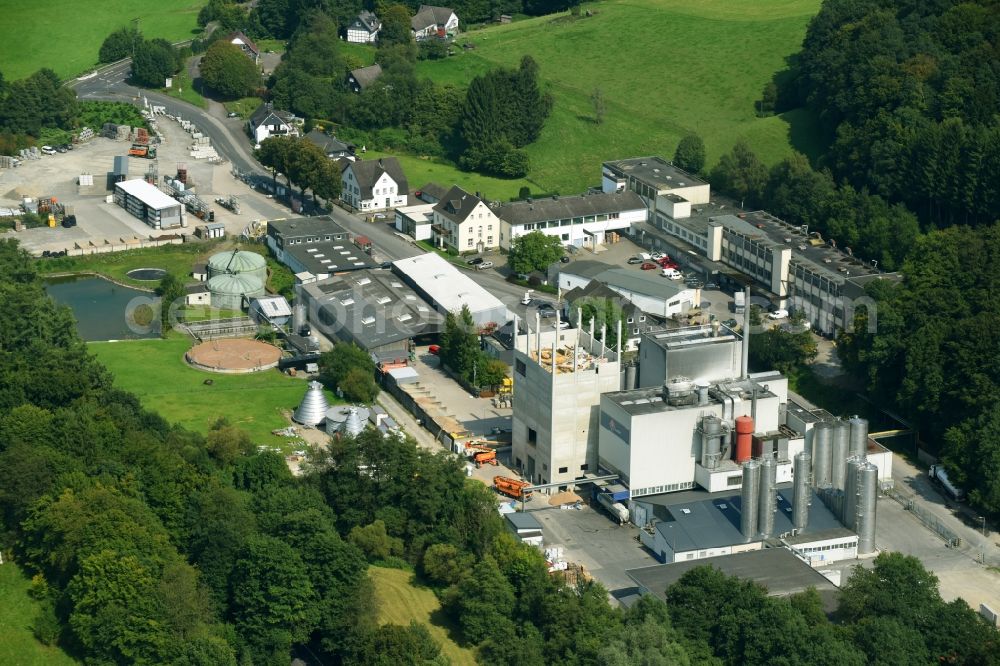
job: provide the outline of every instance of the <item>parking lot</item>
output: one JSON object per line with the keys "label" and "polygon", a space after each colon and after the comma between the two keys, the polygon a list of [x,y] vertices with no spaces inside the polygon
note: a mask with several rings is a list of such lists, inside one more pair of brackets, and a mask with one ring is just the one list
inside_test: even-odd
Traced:
{"label": "parking lot", "polygon": [[[56,197],[59,202],[72,207],[79,225],[72,228],[46,227],[8,233],[19,240],[24,248],[33,253],[95,246],[173,233],[191,233],[201,221],[191,214],[186,215],[188,227],[161,231],[154,230],[116,205],[106,203],[105,199],[111,192],[106,189],[107,173],[113,170],[114,156],[126,155],[131,143],[97,137],[67,152],[24,161],[15,169],[0,169],[0,207],[17,208],[23,198]],[[234,178],[227,163],[214,164],[193,159],[188,153],[192,138],[174,121],[160,116],[158,124],[164,140],[158,147],[158,159],[129,158],[129,178],[141,178],[153,167],[157,170],[159,184],[164,175],[175,176],[179,164],[185,166],[198,194],[215,212],[215,221],[225,224],[228,234],[239,234],[252,219],[269,219],[290,217],[288,210]],[[214,203],[215,198],[237,195],[242,213],[237,215]],[[78,178],[86,173],[93,176],[94,186],[78,186]]]}

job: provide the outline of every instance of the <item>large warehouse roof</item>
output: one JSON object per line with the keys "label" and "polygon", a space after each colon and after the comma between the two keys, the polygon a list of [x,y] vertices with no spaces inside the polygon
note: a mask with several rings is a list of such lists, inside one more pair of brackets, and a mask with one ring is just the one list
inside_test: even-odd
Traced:
{"label": "large warehouse roof", "polygon": [[415,257],[393,261],[394,270],[408,278],[415,285],[420,288],[439,309],[449,312],[459,312],[463,306],[467,305],[472,313],[506,309],[501,301],[460,271],[453,265],[435,253],[426,253]]}
{"label": "large warehouse roof", "polygon": [[120,182],[115,185],[128,194],[140,200],[148,207],[160,210],[181,205],[178,201],[167,195],[151,184],[141,179],[134,179]]}

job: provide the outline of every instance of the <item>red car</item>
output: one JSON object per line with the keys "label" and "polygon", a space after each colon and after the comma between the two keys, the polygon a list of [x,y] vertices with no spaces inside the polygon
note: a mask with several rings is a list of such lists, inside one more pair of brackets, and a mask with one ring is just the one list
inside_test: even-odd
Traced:
{"label": "red car", "polygon": [[429,345],[428,350],[431,354],[438,355],[440,351],[440,346],[438,345]]}
{"label": "red car", "polygon": [[664,268],[677,266],[668,256],[664,256],[657,260],[657,263]]}
{"label": "red car", "polygon": [[654,270],[660,267],[659,265],[653,262],[645,262],[640,266],[641,270]]}

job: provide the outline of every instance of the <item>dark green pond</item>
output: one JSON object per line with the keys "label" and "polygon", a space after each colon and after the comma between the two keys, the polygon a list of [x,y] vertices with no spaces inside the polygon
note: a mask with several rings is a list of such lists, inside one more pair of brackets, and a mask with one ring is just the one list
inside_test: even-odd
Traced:
{"label": "dark green pond", "polygon": [[[76,319],[80,336],[87,341],[100,341],[159,337],[158,300],[155,294],[121,286],[99,277],[89,276],[52,278],[46,281],[46,292],[57,302],[70,307]],[[155,314],[152,324],[142,325],[135,321],[150,313],[146,308],[135,309],[142,305],[150,306]]]}

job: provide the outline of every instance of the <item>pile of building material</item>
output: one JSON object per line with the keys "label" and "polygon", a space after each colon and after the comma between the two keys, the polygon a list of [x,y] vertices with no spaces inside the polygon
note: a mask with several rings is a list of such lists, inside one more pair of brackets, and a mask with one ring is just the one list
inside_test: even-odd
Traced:
{"label": "pile of building material", "polygon": [[131,126],[127,125],[121,125],[113,123],[105,123],[102,128],[102,136],[117,141],[123,141],[128,140],[132,136],[133,130]]}
{"label": "pile of building material", "polygon": [[84,142],[88,141],[94,137],[95,135],[94,131],[88,127],[83,127],[77,134],[76,138],[78,142]]}
{"label": "pile of building material", "polygon": [[13,156],[0,155],[0,168],[12,168],[18,165],[20,160],[15,160]]}
{"label": "pile of building material", "polygon": [[19,152],[19,156],[23,159],[40,159],[41,154],[37,146],[33,146],[26,149],[21,149]]}

